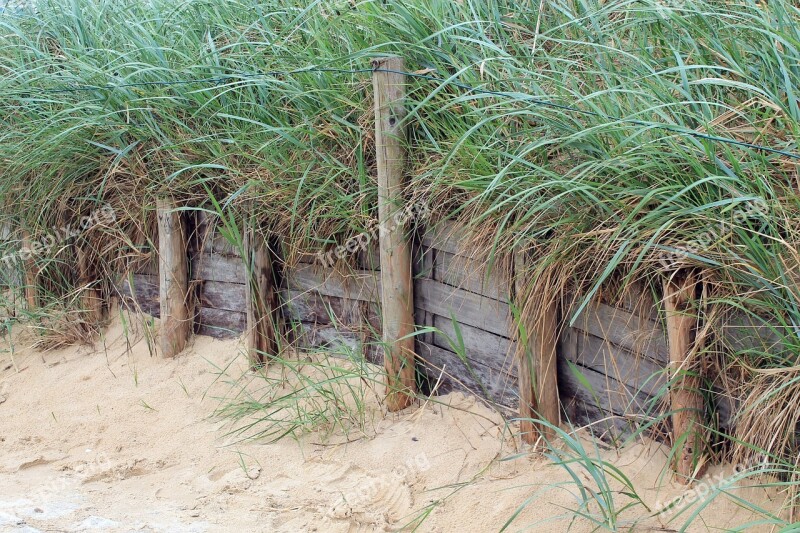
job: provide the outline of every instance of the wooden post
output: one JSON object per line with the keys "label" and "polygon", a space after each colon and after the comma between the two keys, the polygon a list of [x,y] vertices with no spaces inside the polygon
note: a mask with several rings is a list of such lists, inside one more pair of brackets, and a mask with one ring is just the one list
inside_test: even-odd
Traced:
{"label": "wooden post", "polygon": [[159,237],[159,289],[161,316],[161,343],[162,357],[174,357],[184,349],[192,327],[187,301],[188,287],[188,266],[186,236],[180,213],[176,211],[174,202],[166,199],[157,199],[157,210]]}
{"label": "wooden post", "polygon": [[383,340],[385,347],[385,366],[387,373],[387,406],[389,411],[402,410],[412,403],[416,389],[414,322],[411,246],[407,238],[405,225],[397,215],[401,214],[403,178],[405,155],[402,143],[405,135],[403,119],[407,113],[404,106],[405,90],[405,76],[399,73],[405,70],[404,60],[398,56],[373,60],[373,78],[376,124],[376,144],[378,183],[378,208],[379,212]]}
{"label": "wooden post", "polygon": [[703,423],[704,400],[701,391],[701,380],[698,354],[700,346],[696,345],[697,318],[691,307],[695,297],[695,292],[698,282],[694,273],[680,270],[664,283],[664,300],[670,357],[670,398],[672,417],[673,445],[681,442],[680,449],[676,451],[673,466],[678,482],[689,483],[693,478],[702,474],[702,461],[705,450]]}
{"label": "wooden post", "polygon": [[272,257],[269,249],[263,237],[255,232],[252,228],[245,229],[244,244],[249,289],[246,294],[247,326],[247,346],[251,367],[256,368],[264,365],[267,361],[265,355],[278,355],[280,327],[278,292],[275,285]]}
{"label": "wooden post", "polygon": [[34,250],[29,232],[23,229],[22,238],[22,247],[20,253],[23,259],[24,267],[25,286],[24,289],[27,306],[28,311],[32,311],[38,308],[37,287],[38,270],[36,266],[34,255]]}
{"label": "wooden post", "polygon": [[77,250],[78,260],[79,282],[82,286],[81,293],[81,306],[86,317],[86,321],[89,326],[98,324],[102,319],[103,302],[101,292],[97,287],[93,286],[94,280],[91,274],[89,261],[87,252],[79,247]]}
{"label": "wooden post", "polygon": [[[519,339],[519,332],[515,335],[520,341],[524,341],[518,350],[518,377],[520,401],[520,418],[525,419],[531,418],[543,420],[555,426],[560,424],[560,409],[557,373],[557,347],[559,328],[559,303],[555,300],[535,313],[533,321],[522,325],[527,333],[527,339]],[[555,438],[555,432],[550,428],[541,424],[535,424],[529,420],[522,420],[520,425],[523,441],[533,445],[542,437],[551,441]],[[525,255],[518,252],[515,256],[514,273],[514,285],[515,303],[521,314],[525,316],[524,282],[520,274],[525,271]]]}

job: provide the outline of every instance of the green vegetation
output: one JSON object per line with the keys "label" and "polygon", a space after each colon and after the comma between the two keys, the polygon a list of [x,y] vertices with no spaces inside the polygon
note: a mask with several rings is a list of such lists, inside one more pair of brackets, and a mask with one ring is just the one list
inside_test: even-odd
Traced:
{"label": "green vegetation", "polygon": [[[109,204],[116,214],[116,224],[97,225],[78,237],[95,272],[105,279],[148,257],[156,194],[171,193],[184,207],[208,207],[214,197],[230,212],[255,217],[267,233],[281,237],[287,262],[366,231],[376,215],[370,62],[376,56],[401,53],[410,69],[408,201],[427,200],[435,220],[458,218],[475,228],[475,241],[500,264],[510,249],[527,249],[539,260],[529,277],[533,296],[573,298],[578,305],[597,299],[614,301],[631,282],[641,282],[659,297],[661,278],[680,267],[700,269],[705,283],[701,310],[711,386],[739,402],[736,435],[719,435],[719,456],[741,461],[765,452],[795,480],[800,304],[798,285],[798,158],[678,132],[693,132],[796,154],[800,117],[800,13],[793,0],[723,2],[708,0],[555,0],[542,3],[504,0],[317,1],[151,0],[40,0],[28,12],[0,15],[0,200],[4,221],[27,229],[34,239]],[[77,260],[71,246],[34,258],[41,269],[39,298],[64,310],[58,323],[73,324],[79,310]],[[727,344],[721,330],[736,315],[771,331],[761,347]]]}

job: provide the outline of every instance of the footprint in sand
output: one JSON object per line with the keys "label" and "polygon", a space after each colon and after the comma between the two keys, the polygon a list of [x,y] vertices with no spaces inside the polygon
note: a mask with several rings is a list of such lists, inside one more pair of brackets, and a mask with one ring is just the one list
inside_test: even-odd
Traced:
{"label": "footprint in sand", "polygon": [[335,480],[320,480],[329,496],[327,516],[341,520],[347,519],[357,523],[378,526],[382,524],[395,524],[412,510],[413,499],[408,477],[409,471],[398,470],[379,476],[374,476],[356,465],[350,464],[339,469]]}

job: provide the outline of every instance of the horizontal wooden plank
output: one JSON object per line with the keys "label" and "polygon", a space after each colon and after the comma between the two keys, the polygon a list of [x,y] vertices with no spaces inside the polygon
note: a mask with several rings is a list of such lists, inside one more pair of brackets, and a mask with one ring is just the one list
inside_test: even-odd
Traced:
{"label": "horizontal wooden plank", "polygon": [[356,270],[344,276],[337,273],[331,269],[325,269],[319,266],[304,264],[298,264],[296,268],[287,273],[288,288],[299,292],[316,291],[323,295],[356,300],[379,302],[381,298],[379,272],[364,270]]}
{"label": "horizontal wooden plank", "polygon": [[[665,366],[669,360],[669,353],[665,334],[659,324],[622,309],[613,307],[603,304],[588,306],[574,322],[574,327],[597,337],[605,339],[630,351],[650,358],[654,361]],[[571,312],[566,318],[571,318]]]}
{"label": "horizontal wooden plank", "polygon": [[[465,324],[458,325],[465,350],[465,355],[469,360],[483,365],[497,371],[504,372],[515,379],[517,375],[517,366],[515,362],[515,353],[516,345],[510,339],[487,332]],[[455,351],[448,339],[457,344],[458,338],[455,325],[450,318],[446,318],[432,314],[433,324],[439,331],[433,334],[433,344],[441,348],[451,351]]]}
{"label": "horizontal wooden plank", "polygon": [[160,317],[159,280],[158,276],[147,274],[134,274],[122,278],[117,287],[125,305],[134,310],[140,310],[143,312],[155,317]]}
{"label": "horizontal wooden plank", "polygon": [[650,396],[656,396],[666,385],[668,380],[666,367],[659,365],[651,360],[637,355],[602,339],[573,329],[577,335],[578,347],[577,355],[567,352],[563,354],[573,362],[606,375],[630,387],[636,391],[641,391]]}
{"label": "horizontal wooden plank", "polygon": [[246,314],[241,312],[210,308],[200,307],[195,320],[198,328],[198,332],[212,330],[208,335],[219,338],[227,338],[238,337],[246,328]]}
{"label": "horizontal wooden plank", "polygon": [[479,329],[502,336],[508,336],[509,330],[510,310],[508,304],[444,284],[434,280],[422,279],[417,279],[414,286],[415,308],[419,310],[426,311],[444,317],[455,316],[459,323],[473,326]]}
{"label": "horizontal wooden plank", "polygon": [[[512,409],[517,409],[519,397],[516,380],[510,377],[505,373],[496,371],[479,363],[468,362],[469,366],[456,354],[452,352],[433,345],[417,342],[417,346],[420,369],[426,373],[433,385],[440,376],[447,386],[477,395]],[[448,389],[438,391],[442,393]]]}
{"label": "horizontal wooden plank", "polygon": [[434,272],[434,279],[443,283],[507,303],[509,299],[509,285],[496,270],[491,271],[487,278],[486,273],[487,266],[484,262],[445,252],[440,252],[435,255]]}
{"label": "horizontal wooden plank", "polygon": [[201,307],[227,310],[240,312],[244,312],[246,303],[246,294],[247,286],[243,284],[209,281],[202,283],[199,292],[199,299]]}
{"label": "horizontal wooden plank", "polygon": [[719,320],[718,332],[728,350],[734,353],[749,352],[761,352],[778,353],[784,349],[782,337],[786,336],[787,332],[783,330],[781,326],[773,321],[763,320],[738,311]]}
{"label": "horizontal wooden plank", "polygon": [[189,241],[189,249],[193,252],[207,253],[221,255],[236,256],[241,257],[241,250],[236,246],[228,241],[220,232],[221,222],[216,214],[197,211],[195,214],[197,222],[195,233]]}
{"label": "horizontal wooden plank", "polygon": [[[641,392],[637,392],[609,377],[593,370],[579,365],[574,365],[574,370],[568,364],[566,358],[559,358],[558,365],[559,393],[562,398],[574,397],[581,401],[593,405],[616,415],[634,417],[646,413],[651,406],[651,397]],[[584,385],[584,381],[589,384],[590,389]],[[575,375],[574,371],[580,373],[580,377]]]}
{"label": "horizontal wooden plank", "polygon": [[338,324],[353,327],[362,326],[360,302],[331,296],[325,296],[315,291],[304,292],[292,290],[284,291],[284,316],[292,320],[323,325]]}
{"label": "horizontal wooden plank", "polygon": [[613,414],[598,407],[591,403],[587,403],[575,397],[562,398],[562,411],[568,424],[573,427],[585,427],[595,436],[607,442],[617,442],[622,439],[633,434],[637,427],[637,422]]}
{"label": "horizontal wooden plank", "polygon": [[297,323],[293,332],[293,342],[296,347],[304,349],[325,350],[334,355],[349,357],[353,355],[362,356],[368,361],[374,364],[383,364],[383,356],[380,344],[361,331],[350,331],[329,325],[324,325],[304,323]]}
{"label": "horizontal wooden plank", "polygon": [[472,251],[466,248],[465,243],[469,234],[465,227],[450,221],[442,221],[430,228],[423,234],[422,241],[423,246],[429,247],[452,254],[461,255],[468,257],[473,257],[477,255],[477,251]]}
{"label": "horizontal wooden plank", "polygon": [[365,270],[380,271],[380,254],[378,241],[371,241],[365,250],[359,250],[357,253],[357,264],[361,269]]}
{"label": "horizontal wooden plank", "polygon": [[192,280],[215,281],[243,284],[247,282],[244,261],[239,257],[224,255],[204,253],[196,253],[193,257],[191,263]]}

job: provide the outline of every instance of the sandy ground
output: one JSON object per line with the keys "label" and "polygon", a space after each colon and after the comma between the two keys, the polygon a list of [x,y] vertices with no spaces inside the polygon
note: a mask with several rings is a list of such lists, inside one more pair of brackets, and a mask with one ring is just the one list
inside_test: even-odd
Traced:
{"label": "sandy ground", "polygon": [[[158,531],[173,532],[250,531],[392,531],[401,529],[430,510],[419,531],[498,531],[523,503],[530,500],[508,530],[563,531],[591,531],[593,526],[586,520],[570,521],[577,491],[564,470],[535,455],[520,452],[500,417],[474,399],[457,393],[439,398],[442,403],[419,404],[398,415],[385,415],[376,399],[368,399],[369,430],[345,436],[329,429],[274,443],[238,443],[226,435],[227,422],[211,417],[227,389],[216,368],[234,368],[243,360],[240,342],[197,337],[183,355],[171,361],[152,356],[147,343],[117,320],[96,346],[41,352],[28,347],[30,335],[15,338],[14,369],[8,352],[0,353],[0,531]],[[625,471],[649,506],[681,494],[685,489],[661,478],[667,459],[664,447],[646,441],[619,452],[603,450],[601,455]],[[725,530],[746,522],[750,517],[719,497],[690,531]],[[682,522],[668,523],[662,518],[650,518],[635,530],[678,530]],[[774,508],[781,499],[763,490],[751,490],[746,496]],[[648,513],[640,507],[625,513],[622,524]],[[590,486],[589,475],[576,469],[583,482]],[[623,494],[614,495],[621,507],[628,500]],[[0,349],[8,350],[8,340],[0,342]]]}

